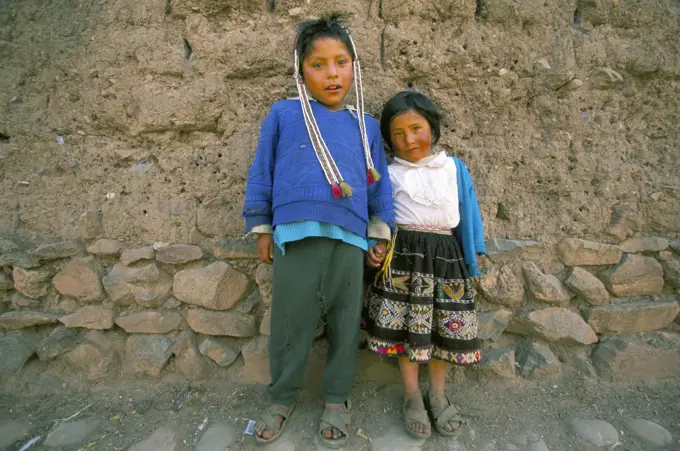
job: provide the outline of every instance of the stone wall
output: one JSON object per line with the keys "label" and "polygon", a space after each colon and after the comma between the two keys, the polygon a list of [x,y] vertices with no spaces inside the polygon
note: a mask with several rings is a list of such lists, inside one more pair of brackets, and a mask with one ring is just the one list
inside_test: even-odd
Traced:
{"label": "stone wall", "polygon": [[[2,240],[0,287],[2,294],[0,329],[0,373],[17,373],[34,354],[42,361],[72,368],[90,380],[127,376],[157,377],[171,370],[190,380],[219,376],[266,384],[268,378],[267,345],[270,321],[271,289],[271,266],[258,262],[253,241],[225,241],[203,248],[194,245],[158,243],[143,247],[131,247],[117,240],[100,239],[85,247],[83,241],[61,241],[27,249],[8,240]],[[558,377],[566,367],[593,377],[630,380],[676,376],[680,363],[680,328],[680,295],[680,242],[654,237],[627,240],[619,246],[568,238],[558,243],[556,257],[535,241],[492,240],[489,255],[485,260],[486,275],[477,280],[480,310],[479,335],[485,345],[483,365],[471,370],[470,375],[510,378]],[[310,365],[318,367],[323,364],[323,324],[319,325],[318,342]],[[366,356],[364,363],[375,366],[381,360],[376,356]],[[387,376],[379,370],[366,378]]]}
{"label": "stone wall", "polygon": [[[331,0],[139,0],[26,2],[11,0],[0,2],[0,229],[0,309],[3,313],[0,358],[1,371],[17,371],[33,354],[65,369],[80,368],[90,379],[125,373],[155,375],[172,370],[194,379],[220,372],[254,381],[266,377],[266,351],[268,267],[257,264],[251,243],[240,242],[244,227],[240,215],[247,169],[253,157],[260,123],[272,102],[294,94],[290,54],[296,21],[338,8]],[[368,111],[378,115],[383,102],[406,86],[429,94],[445,113],[441,148],[466,160],[474,178],[492,254],[483,262],[488,274],[479,284],[482,335],[488,348],[485,365],[466,373],[516,376],[516,367],[523,376],[556,375],[561,367],[614,378],[640,376],[641,368],[652,368],[661,377],[677,362],[678,326],[672,322],[677,309],[680,178],[680,96],[680,5],[675,0],[529,0],[518,2],[503,0],[349,0],[342,3],[362,58]],[[368,358],[363,366],[370,375],[378,360]]]}

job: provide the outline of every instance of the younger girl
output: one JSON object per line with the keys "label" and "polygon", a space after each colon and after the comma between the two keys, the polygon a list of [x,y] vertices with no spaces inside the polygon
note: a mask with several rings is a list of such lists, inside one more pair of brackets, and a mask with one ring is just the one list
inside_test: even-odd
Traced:
{"label": "younger girl", "polygon": [[[363,258],[366,251],[376,260],[383,259],[394,218],[390,181],[388,173],[378,122],[364,114],[361,74],[355,48],[348,30],[340,23],[337,14],[319,19],[306,21],[299,25],[295,43],[294,72],[299,98],[280,101],[273,105],[262,126],[256,155],[249,173],[243,212],[248,232],[258,233],[258,249],[262,260],[273,264],[273,294],[269,348],[271,383],[268,388],[272,403],[255,427],[258,443],[267,443],[279,437],[295,407],[297,397],[303,385],[307,360],[319,321],[325,321],[329,347],[322,388],[326,404],[319,428],[319,438],[327,447],[344,447],[350,436],[350,406],[348,398],[357,370],[359,327],[362,304]],[[344,100],[353,84],[357,95],[357,109],[346,106]],[[379,240],[369,250],[367,238]]]}
{"label": "younger girl", "polygon": [[[432,434],[428,411],[434,420],[436,429],[443,435],[454,435],[464,420],[445,394],[445,382],[449,363],[467,365],[478,363],[480,359],[474,298],[470,277],[478,275],[478,256],[485,252],[483,227],[478,203],[470,174],[462,161],[433,148],[440,136],[440,114],[429,98],[416,92],[403,92],[390,99],[384,107],[381,119],[381,134],[395,154],[394,163],[389,166],[397,228],[389,253],[367,296],[368,347],[381,355],[397,356],[405,389],[404,412],[406,429],[413,437],[426,438]],[[430,378],[429,392],[424,400],[418,385],[419,365],[427,365]],[[369,254],[366,259],[368,266],[379,267],[380,261]]]}

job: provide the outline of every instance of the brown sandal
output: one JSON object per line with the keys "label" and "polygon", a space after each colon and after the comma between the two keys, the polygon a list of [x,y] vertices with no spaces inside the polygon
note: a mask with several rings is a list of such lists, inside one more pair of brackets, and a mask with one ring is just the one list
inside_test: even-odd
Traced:
{"label": "brown sandal", "polygon": [[426,409],[411,408],[407,408],[407,401],[405,398],[403,407],[404,421],[404,427],[409,435],[416,439],[426,439],[430,437],[432,433],[422,433],[414,431],[409,427],[414,423],[419,423],[431,429],[431,424]]}
{"label": "brown sandal", "polygon": [[[467,419],[463,416],[460,413],[456,406],[452,404],[447,396],[445,396],[448,406],[444,408],[434,409],[432,405],[429,401],[429,393],[425,398],[426,406],[434,421],[437,431],[444,436],[451,437],[460,435],[463,424],[467,423]],[[447,431],[445,428],[452,420],[459,423],[458,427],[451,431]]]}
{"label": "brown sandal", "polygon": [[[287,410],[285,406],[279,405],[270,405],[262,416],[261,422],[265,424],[267,428],[272,430],[276,433],[269,439],[265,439],[255,434],[255,439],[258,444],[265,444],[273,442],[280,437],[286,426],[289,418],[295,409],[296,404],[292,404]],[[277,425],[278,422],[275,416],[281,416],[282,418],[281,422]]]}
{"label": "brown sandal", "polygon": [[[345,403],[346,411],[340,411],[332,410],[325,408],[320,421],[318,435],[323,445],[333,449],[343,448],[348,444],[350,436],[351,412],[350,413],[351,405],[349,399]],[[323,430],[333,427],[341,431],[343,435],[337,439],[326,439],[323,435]]]}

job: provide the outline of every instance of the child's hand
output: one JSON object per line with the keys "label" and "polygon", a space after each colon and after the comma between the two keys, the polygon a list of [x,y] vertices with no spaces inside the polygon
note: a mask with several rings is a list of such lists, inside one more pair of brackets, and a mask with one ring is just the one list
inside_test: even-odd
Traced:
{"label": "child's hand", "polygon": [[369,249],[366,255],[366,259],[365,260],[367,265],[374,268],[380,267],[386,256],[386,251],[387,247],[385,242],[381,241]]}
{"label": "child's hand", "polygon": [[259,254],[260,260],[268,264],[272,264],[273,260],[274,251],[273,246],[274,246],[272,234],[259,234],[257,241],[257,246]]}

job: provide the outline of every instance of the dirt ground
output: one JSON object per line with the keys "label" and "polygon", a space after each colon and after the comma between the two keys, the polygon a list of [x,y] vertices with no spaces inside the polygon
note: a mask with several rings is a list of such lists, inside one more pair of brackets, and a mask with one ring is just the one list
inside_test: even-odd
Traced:
{"label": "dirt ground", "polygon": [[[256,449],[251,437],[242,434],[249,420],[267,405],[263,386],[249,386],[217,380],[195,383],[180,380],[175,374],[168,374],[160,380],[119,380],[88,384],[68,381],[52,374],[35,362],[26,366],[20,375],[5,378],[0,384],[0,432],[0,450],[18,451],[33,438],[41,437],[30,450],[132,450],[136,451],[169,450],[233,451]],[[613,384],[567,372],[562,378],[548,381],[526,381],[477,380],[471,377],[455,377],[450,386],[450,393],[459,407],[470,419],[461,437],[447,440],[437,434],[423,443],[407,438],[401,425],[401,386],[390,376],[388,383],[364,382],[358,384],[353,393],[354,430],[349,449],[357,451],[442,450],[545,450],[517,441],[521,433],[536,433],[551,450],[590,450],[589,445],[570,431],[570,420],[575,417],[605,420],[619,430],[619,443],[611,447],[620,450],[650,450],[625,431],[625,422],[637,418],[655,421],[673,434],[672,450],[680,450],[680,379],[634,384]],[[312,387],[304,391],[286,432],[269,450],[297,450],[322,449],[315,440],[322,403],[318,388]],[[82,420],[97,422],[76,444],[51,447],[45,444],[45,438],[59,426]],[[154,431],[170,433],[170,441],[144,442]],[[207,431],[219,426],[228,438],[209,440]]]}

